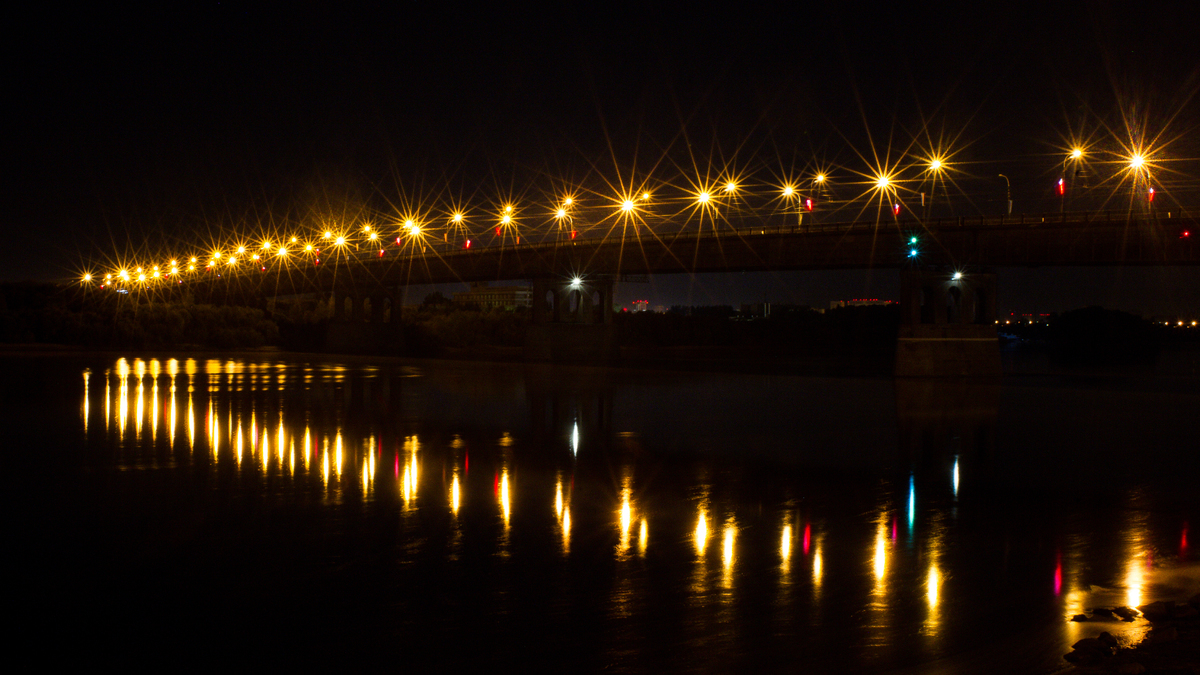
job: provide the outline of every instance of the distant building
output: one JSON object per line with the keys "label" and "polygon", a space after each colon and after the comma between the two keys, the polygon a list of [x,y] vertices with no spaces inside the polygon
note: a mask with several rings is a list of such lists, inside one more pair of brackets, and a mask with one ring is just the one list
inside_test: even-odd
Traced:
{"label": "distant building", "polygon": [[744,318],[766,318],[770,316],[772,311],[771,303],[763,302],[764,303],[742,304],[740,310],[740,315]]}
{"label": "distant building", "polygon": [[527,286],[516,286],[490,287],[487,282],[473,282],[468,291],[454,293],[452,300],[455,304],[465,305],[472,304],[476,305],[483,309],[498,309],[513,310],[520,307],[532,307],[532,289]]}
{"label": "distant building", "polygon": [[896,301],[875,299],[854,299],[850,300],[830,301],[830,309],[834,309],[846,307],[867,306],[885,306],[898,304]]}
{"label": "distant building", "polygon": [[648,300],[635,300],[631,303],[633,307],[632,312],[637,313],[647,312],[649,307]]}

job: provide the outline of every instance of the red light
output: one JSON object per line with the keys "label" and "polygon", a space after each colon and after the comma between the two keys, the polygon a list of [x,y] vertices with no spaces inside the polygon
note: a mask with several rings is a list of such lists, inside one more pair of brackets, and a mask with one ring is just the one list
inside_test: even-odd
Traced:
{"label": "red light", "polygon": [[1180,238],[1189,238],[1190,236],[1190,231],[1185,230],[1181,233]]}
{"label": "red light", "polygon": [[1065,182],[1063,178],[1060,178],[1058,182],[1058,192],[1060,196],[1065,195]]}
{"label": "red light", "polygon": [[806,209],[810,212],[812,212],[814,208],[814,204],[812,199],[806,199]]}
{"label": "red light", "polygon": [[571,232],[571,239],[573,240],[575,239],[577,235],[577,231],[573,230]]}
{"label": "red light", "polygon": [[496,236],[499,236],[501,233],[501,228],[496,226],[495,231]]}
{"label": "red light", "polygon": [[469,249],[471,246],[471,240],[469,239],[467,241],[466,239],[465,247],[463,248]]}
{"label": "red light", "polygon": [[1150,187],[1148,193],[1148,200],[1149,202],[1153,202],[1155,196],[1155,192],[1154,188]]}
{"label": "red light", "polygon": [[898,203],[894,205],[893,210],[894,215],[898,216],[900,212],[901,208],[901,207],[899,203]]}

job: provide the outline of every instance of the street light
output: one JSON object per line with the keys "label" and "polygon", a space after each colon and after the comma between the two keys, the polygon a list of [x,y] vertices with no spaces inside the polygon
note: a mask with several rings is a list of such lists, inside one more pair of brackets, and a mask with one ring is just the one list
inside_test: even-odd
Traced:
{"label": "street light", "polygon": [[998,176],[1005,179],[1006,183],[1006,214],[1012,214],[1012,208],[1011,185],[1009,178],[1003,174],[998,174]]}

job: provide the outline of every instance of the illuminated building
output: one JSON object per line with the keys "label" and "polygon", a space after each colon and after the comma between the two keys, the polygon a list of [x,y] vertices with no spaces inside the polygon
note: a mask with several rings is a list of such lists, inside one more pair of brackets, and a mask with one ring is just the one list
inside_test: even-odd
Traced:
{"label": "illuminated building", "polygon": [[454,293],[453,302],[460,305],[476,305],[483,309],[499,309],[512,310],[522,307],[532,307],[532,289],[527,286],[504,286],[490,287],[487,282],[472,282],[469,291]]}

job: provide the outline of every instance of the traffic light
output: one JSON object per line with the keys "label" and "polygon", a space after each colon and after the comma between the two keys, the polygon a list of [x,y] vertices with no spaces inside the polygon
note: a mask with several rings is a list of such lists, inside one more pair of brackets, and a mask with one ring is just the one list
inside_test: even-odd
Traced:
{"label": "traffic light", "polygon": [[1153,203],[1155,195],[1155,191],[1153,187],[1150,187],[1148,191],[1148,201],[1149,203]]}
{"label": "traffic light", "polygon": [[805,199],[805,207],[807,211],[812,212],[814,209],[814,201],[810,198]]}
{"label": "traffic light", "polygon": [[1061,196],[1065,195],[1065,178],[1060,178],[1057,184],[1058,194]]}
{"label": "traffic light", "polygon": [[893,212],[894,216],[899,216],[901,209],[901,205],[897,202],[893,207]]}

